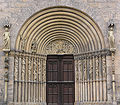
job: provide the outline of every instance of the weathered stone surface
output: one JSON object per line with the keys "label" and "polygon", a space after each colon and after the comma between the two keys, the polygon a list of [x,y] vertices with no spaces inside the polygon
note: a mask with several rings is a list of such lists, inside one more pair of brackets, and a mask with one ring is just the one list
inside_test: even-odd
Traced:
{"label": "weathered stone surface", "polygon": [[[4,88],[4,53],[2,52],[3,42],[3,35],[4,31],[3,26],[6,22],[6,18],[8,20],[11,25],[12,25],[10,30],[11,38],[11,49],[15,49],[15,42],[19,31],[22,26],[27,19],[33,14],[42,9],[52,6],[56,6],[60,5],[64,6],[68,6],[81,10],[86,13],[91,17],[93,18],[100,28],[103,34],[103,36],[105,39],[105,43],[108,48],[108,42],[107,38],[108,34],[108,30],[107,27],[111,21],[113,21],[115,25],[115,33],[114,31],[115,39],[116,50],[115,61],[116,79],[116,87],[117,91],[116,94],[116,98],[118,102],[118,105],[120,105],[120,81],[120,38],[120,0],[0,0],[0,102],[4,101],[3,100]],[[9,98],[9,101],[12,101],[12,97],[11,99],[13,92],[13,59],[11,58],[12,59],[10,65],[9,75],[10,79],[9,84],[9,90],[8,88],[9,94],[8,93]],[[110,70],[111,67],[107,68]],[[107,77],[110,79],[111,79],[111,77]]]}

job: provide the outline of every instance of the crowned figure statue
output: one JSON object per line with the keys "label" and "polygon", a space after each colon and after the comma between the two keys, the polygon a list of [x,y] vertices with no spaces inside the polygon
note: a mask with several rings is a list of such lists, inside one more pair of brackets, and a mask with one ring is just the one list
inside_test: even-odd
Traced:
{"label": "crowned figure statue", "polygon": [[107,27],[109,28],[108,35],[109,43],[110,51],[115,51],[115,40],[113,32],[114,30],[114,24],[111,24]]}
{"label": "crowned figure statue", "polygon": [[10,51],[10,35],[9,28],[10,30],[10,25],[5,25],[4,27],[5,31],[3,35],[4,37],[4,42],[3,51]]}

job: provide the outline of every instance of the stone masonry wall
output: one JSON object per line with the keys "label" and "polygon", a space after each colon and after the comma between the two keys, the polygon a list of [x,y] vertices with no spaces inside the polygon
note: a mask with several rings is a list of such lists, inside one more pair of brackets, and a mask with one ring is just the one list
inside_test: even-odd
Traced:
{"label": "stone masonry wall", "polygon": [[[108,42],[107,38],[108,32],[107,26],[108,28],[109,23],[113,22],[115,25],[115,29],[114,33],[116,42],[116,51],[115,58],[116,82],[116,87],[117,91],[116,92],[116,96],[118,103],[118,105],[120,105],[120,62],[120,0],[0,0],[0,102],[4,101],[3,100],[4,86],[4,53],[2,52],[3,40],[3,35],[4,31],[3,27],[6,22],[9,21],[10,24],[12,25],[10,30],[11,36],[11,49],[15,49],[15,42],[18,32],[22,26],[25,21],[33,14],[40,10],[48,7],[61,5],[64,6],[69,6],[80,10],[86,13],[94,19],[95,21],[99,26],[104,36],[106,43],[106,47],[108,47]],[[8,92],[9,101],[12,101],[12,88],[13,80],[12,82],[13,74],[13,58],[11,58],[10,69],[9,74],[10,72],[9,78],[10,76],[9,84],[9,89],[8,87],[9,94]]]}

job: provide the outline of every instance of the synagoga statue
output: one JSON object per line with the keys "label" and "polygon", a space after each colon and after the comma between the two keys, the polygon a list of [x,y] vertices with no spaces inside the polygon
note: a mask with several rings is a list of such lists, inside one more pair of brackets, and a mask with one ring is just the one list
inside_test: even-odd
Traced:
{"label": "synagoga statue", "polygon": [[5,31],[3,35],[4,37],[4,42],[3,51],[10,51],[10,32],[9,31],[10,25],[5,25],[4,27]]}

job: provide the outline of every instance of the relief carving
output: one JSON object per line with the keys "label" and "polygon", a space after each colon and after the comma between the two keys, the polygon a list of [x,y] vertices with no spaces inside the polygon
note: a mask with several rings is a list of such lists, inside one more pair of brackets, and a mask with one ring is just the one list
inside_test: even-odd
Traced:
{"label": "relief carving", "polygon": [[75,81],[78,82],[79,82],[79,73],[78,68],[79,70],[78,65],[78,60],[75,60]]}
{"label": "relief carving", "polygon": [[100,78],[99,77],[99,59],[97,55],[96,60],[96,79]]}
{"label": "relief carving", "polygon": [[29,79],[28,77],[29,81],[31,80],[31,76],[32,64],[32,60],[33,59],[29,58],[28,65],[28,75]]}
{"label": "relief carving", "polygon": [[92,59],[90,59],[89,64],[90,69],[89,72],[89,79],[92,80],[93,76],[93,64]]}
{"label": "relief carving", "polygon": [[47,60],[43,59],[43,69],[42,67],[43,71],[43,82],[47,81],[46,80],[46,61]]}
{"label": "relief carving", "polygon": [[79,60],[78,63],[79,74],[79,78],[81,82],[82,80],[82,60]]}
{"label": "relief carving", "polygon": [[15,68],[14,77],[16,81],[18,79],[18,75],[19,63],[18,65],[19,61],[19,58],[17,57],[15,57]]}
{"label": "relief carving", "polygon": [[34,75],[34,81],[37,80],[37,60],[35,58],[34,63],[34,73],[33,71]]}
{"label": "relief carving", "polygon": [[22,80],[26,79],[25,78],[26,65],[26,60],[25,62],[26,59],[24,57],[20,60],[22,60],[21,67],[22,65],[21,77],[22,75]]}
{"label": "relief carving", "polygon": [[39,70],[38,68],[39,81],[41,82],[41,78],[42,72],[41,74],[42,70],[41,63],[41,59],[39,59],[38,63],[39,61],[38,66]]}
{"label": "relief carving", "polygon": [[83,62],[83,68],[84,66],[83,71],[84,80],[87,80],[87,60],[85,58]]}
{"label": "relief carving", "polygon": [[23,39],[21,34],[20,38],[21,42],[21,50],[24,51],[25,51],[26,41],[27,43],[27,38]]}
{"label": "relief carving", "polygon": [[46,46],[45,50],[47,54],[71,54],[75,53],[75,49],[73,45],[68,41],[64,40],[56,40],[51,42]]}
{"label": "relief carving", "polygon": [[101,75],[103,75],[103,79],[107,78],[106,77],[106,61],[105,56],[102,56],[102,68],[103,72],[102,70],[103,74]]}

